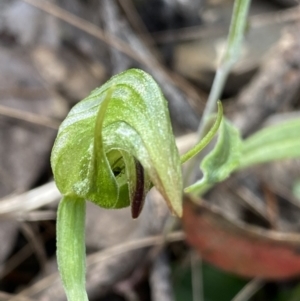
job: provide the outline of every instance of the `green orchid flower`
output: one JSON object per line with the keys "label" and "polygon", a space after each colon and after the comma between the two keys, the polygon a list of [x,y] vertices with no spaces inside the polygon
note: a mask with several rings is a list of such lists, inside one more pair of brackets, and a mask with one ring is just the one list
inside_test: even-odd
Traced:
{"label": "green orchid flower", "polygon": [[172,212],[178,216],[182,215],[182,180],[180,159],[173,135],[166,101],[160,89],[154,80],[142,70],[132,69],[115,76],[101,87],[95,90],[85,99],[77,104],[71,111],[61,126],[52,152],[51,161],[55,180],[59,189],[63,195],[89,200],[104,208],[121,208],[131,205],[133,217],[137,217],[140,212],[147,192],[150,188],[152,183],[164,197]]}
{"label": "green orchid flower", "polygon": [[55,180],[58,188],[63,196],[58,208],[57,227],[57,257],[59,269],[66,293],[69,301],[77,301],[88,300],[85,288],[85,255],[84,232],[86,199],[104,208],[114,209],[131,206],[132,217],[137,218],[141,212],[147,192],[154,185],[165,199],[172,213],[180,217],[182,213],[182,195],[183,189],[181,165],[201,151],[211,140],[219,128],[222,118],[222,107],[220,103],[217,118],[212,128],[202,140],[189,151],[180,158],[172,131],[167,103],[160,89],[151,76],[140,70],[132,69],[115,76],[102,86],[92,92],[89,96],[74,107],[61,125],[52,151],[51,162]]}
{"label": "green orchid flower", "polygon": [[85,289],[85,252],[84,235],[85,213],[85,201],[90,200],[101,207],[114,209],[131,206],[133,218],[139,217],[146,195],[153,184],[164,197],[171,211],[179,217],[182,213],[182,180],[180,159],[173,135],[166,101],[160,89],[152,77],[140,70],[132,69],[115,76],[101,87],[95,90],[85,99],[77,104],[70,112],[60,127],[51,155],[51,163],[56,183],[63,197],[58,209],[57,226],[57,257],[59,269],[68,299],[72,301],[88,300]]}

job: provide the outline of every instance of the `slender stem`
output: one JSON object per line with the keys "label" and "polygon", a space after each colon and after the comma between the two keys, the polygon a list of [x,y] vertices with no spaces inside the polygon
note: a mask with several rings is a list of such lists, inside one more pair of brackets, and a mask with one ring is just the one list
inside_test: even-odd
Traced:
{"label": "slender stem", "polygon": [[247,22],[247,17],[250,5],[251,0],[235,0],[230,28],[226,48],[219,67],[216,73],[210,94],[198,129],[198,139],[202,138],[203,133],[207,119],[211,113],[213,113],[216,107],[216,104],[221,95],[222,92],[229,73],[234,64],[237,60],[239,56],[241,48],[243,38]]}
{"label": "slender stem", "polygon": [[58,266],[67,297],[68,301],[88,301],[88,297],[86,293],[85,286],[85,237],[84,233],[85,225],[85,200],[78,198],[64,196],[59,205],[57,219],[57,256]]}
{"label": "slender stem", "polygon": [[[198,142],[202,139],[207,121],[210,115],[215,111],[217,102],[219,100],[228,76],[234,64],[237,60],[239,56],[241,48],[243,38],[245,30],[247,23],[247,18],[251,0],[235,0],[230,28],[228,37],[227,41],[227,45],[219,67],[217,70],[205,109],[202,116],[198,129],[197,136],[198,134]],[[186,183],[190,183],[192,179],[191,178],[192,172],[197,165],[198,167],[199,156],[194,159],[190,161],[186,171]]]}
{"label": "slender stem", "polygon": [[195,250],[192,250],[191,257],[191,265],[192,287],[193,301],[203,301],[205,300],[204,296],[203,277],[203,272],[202,259],[198,253],[197,254]]}
{"label": "slender stem", "polygon": [[222,67],[217,70],[216,75],[213,82],[212,88],[207,101],[201,120],[199,124],[197,135],[199,141],[203,137],[205,126],[208,119],[211,114],[215,111],[217,104],[218,99],[219,99],[224,87],[227,78],[230,71],[230,67],[228,63],[227,65]]}
{"label": "slender stem", "polygon": [[251,0],[235,0],[233,11],[233,14],[230,26],[226,50],[223,59],[222,65],[228,63],[232,66],[237,60],[239,56],[244,35],[247,23],[247,19]]}

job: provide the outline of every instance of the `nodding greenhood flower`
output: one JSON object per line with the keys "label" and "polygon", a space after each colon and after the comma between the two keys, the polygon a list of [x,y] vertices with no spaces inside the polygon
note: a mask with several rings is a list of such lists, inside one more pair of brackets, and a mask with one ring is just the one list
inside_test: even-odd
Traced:
{"label": "nodding greenhood flower", "polygon": [[219,127],[222,117],[222,113],[220,109],[216,122],[206,137],[180,159],[171,127],[167,104],[160,89],[151,76],[140,70],[132,69],[115,76],[101,87],[95,90],[85,99],[77,104],[71,111],[60,127],[51,155],[51,163],[56,183],[63,197],[59,205],[57,219],[57,261],[63,284],[69,301],[89,301],[85,289],[85,244],[84,233],[86,200],[90,200],[101,207],[108,208],[121,208],[131,205],[133,218],[139,217],[146,194],[153,185],[158,189],[165,199],[171,211],[178,216],[182,215],[182,184],[181,164],[197,154],[211,139]]}
{"label": "nodding greenhood flower", "polygon": [[88,97],[77,104],[70,112],[60,127],[52,152],[51,163],[56,183],[61,193],[65,196],[89,200],[103,208],[121,208],[131,205],[133,218],[138,217],[143,205],[146,194],[153,185],[158,189],[165,199],[171,211],[179,217],[182,213],[182,180],[180,159],[173,135],[166,101],[160,89],[151,76],[141,70],[131,69],[113,77],[104,85],[94,90]]}

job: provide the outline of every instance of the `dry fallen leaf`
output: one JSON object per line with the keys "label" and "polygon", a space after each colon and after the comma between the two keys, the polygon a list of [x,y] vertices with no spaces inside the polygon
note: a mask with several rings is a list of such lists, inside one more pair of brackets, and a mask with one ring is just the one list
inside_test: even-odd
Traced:
{"label": "dry fallen leaf", "polygon": [[224,270],[246,277],[258,277],[268,279],[278,280],[292,277],[300,274],[300,234],[296,233],[284,233],[272,230],[268,230],[226,217],[219,208],[201,200],[192,200],[186,197],[184,204],[183,216],[182,220],[188,243],[195,247],[200,253],[203,259]]}

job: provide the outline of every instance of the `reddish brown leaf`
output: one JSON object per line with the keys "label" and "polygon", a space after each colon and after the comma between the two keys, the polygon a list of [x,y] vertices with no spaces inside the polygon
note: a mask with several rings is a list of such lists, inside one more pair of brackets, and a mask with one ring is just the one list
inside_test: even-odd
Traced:
{"label": "reddish brown leaf", "polygon": [[289,278],[300,274],[300,234],[294,233],[284,233],[271,230],[267,230],[256,226],[252,226],[236,220],[231,220],[224,215],[219,208],[210,205],[203,201],[193,202],[187,199],[184,203],[183,217],[182,222],[187,237],[187,241],[199,251],[203,259],[224,270],[246,277],[259,277],[267,279],[280,279]]}

